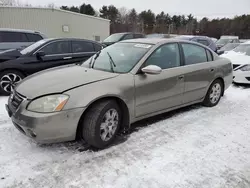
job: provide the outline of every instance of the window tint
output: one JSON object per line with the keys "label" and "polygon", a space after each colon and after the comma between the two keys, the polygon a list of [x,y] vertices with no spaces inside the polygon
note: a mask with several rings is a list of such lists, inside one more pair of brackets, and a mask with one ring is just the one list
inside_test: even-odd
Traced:
{"label": "window tint", "polygon": [[42,49],[40,50],[43,51],[44,51],[46,55],[50,55],[61,54],[70,53],[70,43],[67,41],[57,41],[59,42],[54,42],[49,44]]}
{"label": "window tint", "polygon": [[43,39],[40,35],[36,34],[29,33],[25,34],[27,35],[29,41],[32,42],[36,42]]}
{"label": "window tint", "polygon": [[186,66],[187,65],[196,64],[198,63],[207,62],[207,57],[205,49],[199,46],[192,44],[181,44],[183,49],[185,61]]}
{"label": "window tint", "polygon": [[81,41],[72,41],[72,49],[73,53],[89,52],[93,52],[95,51],[94,48],[93,44],[91,42]]}
{"label": "window tint", "polygon": [[24,33],[16,32],[7,32],[3,31],[5,32],[0,32],[0,42],[28,42],[28,40],[25,34]]}
{"label": "window tint", "polygon": [[134,34],[134,38],[144,38],[144,35],[142,34]]}
{"label": "window tint", "polygon": [[93,43],[95,51],[99,51],[102,50],[103,47],[99,44]]}
{"label": "window tint", "polygon": [[178,44],[174,43],[172,44],[167,44],[160,47],[148,58],[146,62],[146,66],[149,65],[155,65],[161,67],[162,69],[166,69],[180,66],[180,55],[179,51]]}
{"label": "window tint", "polygon": [[213,57],[211,52],[208,50],[206,50],[207,56],[208,61],[213,61]]}
{"label": "window tint", "polygon": [[133,39],[133,34],[129,34],[125,35],[126,36],[122,39],[124,40]]}
{"label": "window tint", "polygon": [[206,46],[209,46],[209,42],[207,40],[201,39],[197,39],[197,42]]}

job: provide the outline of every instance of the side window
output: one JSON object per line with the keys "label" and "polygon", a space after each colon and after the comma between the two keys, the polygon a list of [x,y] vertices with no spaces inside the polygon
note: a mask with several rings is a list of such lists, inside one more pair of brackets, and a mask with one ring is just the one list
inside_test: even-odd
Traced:
{"label": "side window", "polygon": [[25,34],[24,33],[16,32],[7,32],[3,31],[5,32],[0,32],[0,42],[28,42],[28,40]]}
{"label": "side window", "polygon": [[81,41],[72,41],[72,49],[73,53],[77,53],[88,52],[93,52],[95,51],[94,48],[93,44],[91,42]]}
{"label": "side window", "polygon": [[197,39],[197,42],[206,46],[209,46],[209,42],[207,40],[201,39]]}
{"label": "side window", "polygon": [[103,49],[103,47],[99,44],[93,43],[95,51],[99,51]]}
{"label": "side window", "polygon": [[133,39],[133,34],[128,34],[122,39],[124,40]]}
{"label": "side window", "polygon": [[44,51],[46,55],[55,55],[59,54],[57,55],[63,54],[70,53],[70,45],[69,41],[57,41],[59,42],[54,42],[49,44],[40,50],[43,51]]}
{"label": "side window", "polygon": [[185,43],[181,44],[183,49],[185,61],[185,65],[189,65],[205,62],[207,62],[207,57],[205,48],[192,44],[188,44]]}
{"label": "side window", "polygon": [[146,61],[145,65],[155,65],[161,67],[162,69],[166,69],[180,66],[180,57],[179,48],[177,43],[174,43],[170,44],[166,44],[160,47],[155,51],[151,54],[151,55]]}
{"label": "side window", "polygon": [[208,61],[213,61],[213,57],[211,52],[208,50],[206,50],[207,56]]}
{"label": "side window", "polygon": [[134,34],[134,38],[143,38],[145,37],[141,34]]}
{"label": "side window", "polygon": [[28,33],[26,33],[27,36],[29,41],[32,42],[36,42],[43,39],[40,35],[36,34]]}

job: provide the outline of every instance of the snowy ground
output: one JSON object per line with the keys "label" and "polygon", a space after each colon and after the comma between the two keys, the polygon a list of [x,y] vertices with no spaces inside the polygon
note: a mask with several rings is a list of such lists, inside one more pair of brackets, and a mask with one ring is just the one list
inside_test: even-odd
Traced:
{"label": "snowy ground", "polygon": [[132,133],[126,137],[120,137],[118,142],[113,146],[105,150],[99,151],[88,150],[83,152],[81,144],[74,142],[50,145],[38,145],[21,134],[12,125],[3,108],[7,98],[1,97],[0,101],[0,187],[19,187],[23,188],[56,187],[60,188],[67,187],[78,188],[113,187],[120,188],[124,187],[177,188],[250,188],[250,90],[243,87],[231,87],[226,93],[219,105],[213,108],[207,108],[197,105],[150,119],[148,124],[144,121],[134,125]]}

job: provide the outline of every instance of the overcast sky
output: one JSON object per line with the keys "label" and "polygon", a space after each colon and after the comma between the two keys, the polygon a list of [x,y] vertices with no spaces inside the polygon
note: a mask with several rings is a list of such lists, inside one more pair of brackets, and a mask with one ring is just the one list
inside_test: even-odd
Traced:
{"label": "overcast sky", "polygon": [[187,14],[191,13],[196,16],[200,18],[205,16],[210,18],[225,17],[232,17],[236,15],[246,14],[250,14],[250,0],[190,0],[104,0],[45,0],[21,0],[21,2],[28,3],[36,6],[39,5],[47,5],[54,2],[55,6],[67,5],[69,6],[74,5],[79,6],[80,4],[85,3],[90,4],[97,10],[104,5],[108,5],[112,4],[118,7],[125,7],[129,9],[135,8],[139,12],[143,10],[151,9],[155,13],[160,13],[162,10],[166,13],[175,14]]}

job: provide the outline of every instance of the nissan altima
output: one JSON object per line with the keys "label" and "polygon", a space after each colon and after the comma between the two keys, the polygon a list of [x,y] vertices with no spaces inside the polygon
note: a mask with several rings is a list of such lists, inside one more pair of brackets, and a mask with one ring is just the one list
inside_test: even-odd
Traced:
{"label": "nissan altima", "polygon": [[40,72],[26,78],[16,86],[8,101],[6,108],[16,128],[25,135],[32,138],[38,142],[45,143],[68,141],[80,138],[92,146],[99,148],[103,148],[111,144],[118,132],[129,128],[131,123],[146,118],[172,110],[197,103],[201,103],[205,106],[212,107],[218,104],[225,91],[232,82],[232,65],[230,61],[220,57],[210,49],[203,45],[194,42],[168,39],[133,39],[120,42],[103,49],[87,60],[81,65],[69,65],[55,68]]}

